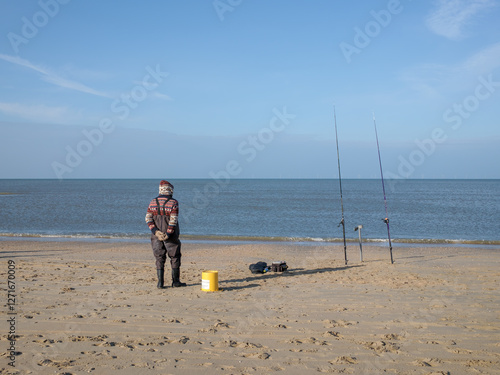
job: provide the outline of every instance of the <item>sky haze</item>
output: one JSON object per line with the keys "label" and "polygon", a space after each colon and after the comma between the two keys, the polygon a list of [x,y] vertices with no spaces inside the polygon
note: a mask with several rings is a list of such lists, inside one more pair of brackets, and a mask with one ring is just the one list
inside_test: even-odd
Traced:
{"label": "sky haze", "polygon": [[234,178],[337,178],[334,117],[336,111],[342,174],[346,178],[380,178],[374,127],[375,117],[386,178],[499,178],[500,114],[500,2],[495,0],[377,1],[370,2],[278,0],[138,1],[102,2],[98,1],[50,0],[16,2],[1,0],[0,76],[0,178],[211,178],[224,170]]}

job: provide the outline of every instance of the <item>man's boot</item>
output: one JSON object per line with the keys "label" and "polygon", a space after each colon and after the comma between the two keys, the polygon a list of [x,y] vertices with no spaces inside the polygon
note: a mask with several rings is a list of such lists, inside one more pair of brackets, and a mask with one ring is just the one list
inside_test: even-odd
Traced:
{"label": "man's boot", "polygon": [[157,269],[157,273],[158,281],[157,288],[160,289],[166,289],[166,287],[164,285],[164,269]]}
{"label": "man's boot", "polygon": [[186,286],[186,283],[184,283],[180,282],[180,269],[178,268],[174,268],[176,269],[172,269],[172,287],[182,287]]}

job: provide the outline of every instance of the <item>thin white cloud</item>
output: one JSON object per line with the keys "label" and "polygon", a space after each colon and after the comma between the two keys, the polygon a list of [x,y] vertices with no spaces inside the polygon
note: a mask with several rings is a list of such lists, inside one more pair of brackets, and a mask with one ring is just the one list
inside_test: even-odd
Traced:
{"label": "thin white cloud", "polygon": [[458,73],[463,72],[472,72],[475,74],[484,74],[489,73],[500,66],[500,42],[483,49],[469,58],[464,62],[457,67],[459,71]]}
{"label": "thin white cloud", "polygon": [[44,105],[26,105],[18,103],[12,103],[0,102],[0,112],[10,116],[13,116],[41,123],[65,124],[76,121],[80,118],[79,114],[72,113],[67,107],[51,107]]}
{"label": "thin white cloud", "polygon": [[476,83],[479,77],[494,73],[494,71],[500,67],[500,43],[496,43],[480,50],[466,59],[456,64],[451,65],[439,64],[423,64],[411,67],[403,71],[400,76],[402,80],[407,82],[417,91],[430,97],[439,98],[443,93],[450,92],[458,92],[462,90],[470,90],[470,87]]}
{"label": "thin white cloud", "polygon": [[36,71],[45,75],[49,74],[46,70],[41,67],[31,64],[29,61],[16,56],[12,56],[3,54],[0,54],[0,59],[18,65],[23,66]]}
{"label": "thin white cloud", "polygon": [[148,97],[155,98],[153,99],[158,99],[168,101],[173,101],[172,97],[166,94],[161,93],[156,90],[158,84],[154,84],[150,87],[146,87],[145,83],[141,81],[134,81],[133,83],[139,86],[142,86],[152,91],[148,91]]}
{"label": "thin white cloud", "polygon": [[11,56],[3,54],[0,54],[0,59],[11,63],[17,65],[22,66],[35,71],[41,74],[41,79],[56,86],[89,94],[108,98],[112,97],[105,93],[95,90],[81,83],[64,78],[45,68],[33,64],[27,60],[16,56]]}
{"label": "thin white cloud", "polygon": [[51,83],[57,86],[85,93],[102,97],[111,98],[111,96],[99,91],[93,89],[83,84],[54,75],[48,75],[41,78],[45,81]]}
{"label": "thin white cloud", "polygon": [[154,91],[150,93],[153,98],[164,100],[167,101],[172,101],[173,99],[168,95],[164,94]]}
{"label": "thin white cloud", "polygon": [[435,8],[426,18],[426,24],[429,29],[436,34],[454,40],[461,39],[464,35],[464,28],[472,22],[474,18],[486,10],[496,5],[494,0],[438,0]]}

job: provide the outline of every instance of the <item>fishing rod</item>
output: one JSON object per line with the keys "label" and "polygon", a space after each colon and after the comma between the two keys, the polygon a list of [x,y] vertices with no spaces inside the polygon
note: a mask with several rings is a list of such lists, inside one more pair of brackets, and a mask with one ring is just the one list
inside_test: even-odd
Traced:
{"label": "fishing rod", "polygon": [[374,113],[373,115],[373,119],[376,138],[378,153],[379,162],[383,192],[385,209],[386,217],[382,220],[386,223],[387,227],[388,239],[389,243],[390,253],[391,264],[393,264],[392,245],[391,241],[389,223],[388,212],[387,203],[383,173],[381,159],[379,144],[376,124],[375,117]]}
{"label": "fishing rod", "polygon": [[339,179],[340,193],[341,209],[342,217],[340,222],[338,226],[342,225],[343,233],[344,255],[345,260],[345,264],[346,266],[348,261],[347,258],[346,244],[345,227],[344,213],[343,204],[342,187],[341,176],[340,164],[339,149],[338,140],[337,127],[336,116],[335,105],[334,107],[334,119],[335,127],[336,143],[337,153],[338,165]]}

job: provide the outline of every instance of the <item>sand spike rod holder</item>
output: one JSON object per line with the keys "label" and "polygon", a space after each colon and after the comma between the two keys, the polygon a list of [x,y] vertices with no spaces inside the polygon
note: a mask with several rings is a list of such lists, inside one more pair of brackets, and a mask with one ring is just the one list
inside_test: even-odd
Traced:
{"label": "sand spike rod holder", "polygon": [[359,237],[360,255],[360,262],[363,262],[362,246],[361,231],[361,230],[363,227],[362,225],[358,225],[358,226],[354,228],[354,231],[358,231]]}

